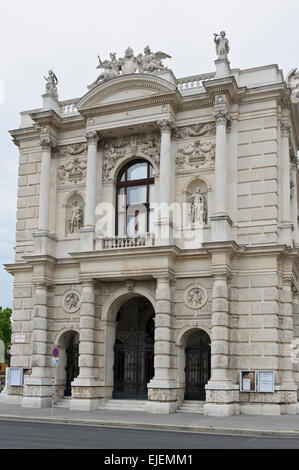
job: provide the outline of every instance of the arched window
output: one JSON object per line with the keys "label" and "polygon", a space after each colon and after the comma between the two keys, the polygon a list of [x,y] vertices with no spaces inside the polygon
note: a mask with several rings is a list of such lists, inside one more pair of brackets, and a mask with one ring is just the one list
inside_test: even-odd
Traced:
{"label": "arched window", "polygon": [[142,160],[136,160],[126,165],[120,173],[117,182],[116,218],[116,235],[122,237],[142,235],[153,231],[153,214],[154,192],[154,170],[152,166],[149,162]]}

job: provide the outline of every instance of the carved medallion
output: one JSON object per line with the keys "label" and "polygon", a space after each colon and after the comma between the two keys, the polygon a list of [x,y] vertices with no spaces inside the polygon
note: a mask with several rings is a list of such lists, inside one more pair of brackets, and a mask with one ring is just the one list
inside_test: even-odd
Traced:
{"label": "carved medallion", "polygon": [[201,286],[199,285],[192,285],[186,290],[185,295],[185,302],[187,306],[188,307],[195,310],[201,309],[204,305],[206,305],[208,298],[206,290]]}
{"label": "carved medallion", "polygon": [[81,305],[81,302],[80,297],[78,293],[74,291],[68,293],[64,296],[63,303],[63,307],[66,312],[70,313],[74,313],[78,311]]}

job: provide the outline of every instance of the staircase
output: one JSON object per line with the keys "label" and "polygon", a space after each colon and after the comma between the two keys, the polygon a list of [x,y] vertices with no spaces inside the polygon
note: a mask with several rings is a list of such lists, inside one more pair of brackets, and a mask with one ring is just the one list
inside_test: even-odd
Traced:
{"label": "staircase", "polygon": [[204,410],[203,407],[205,403],[206,402],[198,401],[184,401],[181,405],[177,411],[177,413],[185,413],[200,414],[204,414]]}
{"label": "staircase", "polygon": [[70,405],[70,403],[71,397],[64,397],[60,399],[55,405],[56,408],[64,408],[69,409]]}
{"label": "staircase", "polygon": [[98,409],[104,410],[119,411],[138,411],[145,412],[145,408],[147,403],[147,401],[137,400],[121,400],[113,399],[101,404]]}

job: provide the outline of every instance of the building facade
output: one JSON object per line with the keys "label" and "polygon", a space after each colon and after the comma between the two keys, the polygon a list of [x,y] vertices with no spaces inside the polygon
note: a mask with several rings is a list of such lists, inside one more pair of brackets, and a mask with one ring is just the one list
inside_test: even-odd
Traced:
{"label": "building facade", "polygon": [[294,70],[285,81],[281,70],[275,65],[242,70],[230,68],[228,42],[223,31],[215,40],[217,55],[215,72],[178,79],[161,61],[170,57],[162,53],[152,53],[148,47],[136,57],[129,47],[121,60],[111,53],[110,60],[99,64],[103,72],[80,100],[58,101],[56,74],[49,72],[42,108],[21,113],[21,126],[10,132],[20,152],[15,264],[5,266],[14,277],[14,303],[11,371],[24,370],[26,379],[8,384],[4,401],[28,407],[51,407],[52,387],[52,351],[55,346],[60,352],[56,376],[56,401],[67,397],[70,409],[95,409],[117,400],[141,401],[148,413],[174,413],[186,402],[202,402],[205,415],[224,416],[239,414],[296,414],[299,377],[293,346],[299,336],[299,286],[298,171],[297,156],[299,141],[298,74]]}

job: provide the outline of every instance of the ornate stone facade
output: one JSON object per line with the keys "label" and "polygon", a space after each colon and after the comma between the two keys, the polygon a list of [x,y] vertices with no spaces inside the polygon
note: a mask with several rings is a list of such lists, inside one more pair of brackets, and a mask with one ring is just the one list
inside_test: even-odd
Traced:
{"label": "ornate stone facade", "polygon": [[[55,74],[49,74],[42,108],[22,113],[22,126],[11,133],[20,150],[19,182],[15,263],[5,267],[15,277],[12,352],[11,367],[21,369],[27,377],[18,386],[11,379],[5,398],[6,402],[38,407],[51,406],[52,347],[58,345],[61,355],[57,375],[58,400],[68,396],[71,409],[100,408],[115,397],[143,398],[148,412],[174,413],[185,399],[203,401],[205,414],[215,416],[239,414],[295,414],[299,376],[295,343],[299,343],[298,172],[296,157],[299,148],[297,87],[297,73],[294,68],[286,80],[276,65],[233,72],[228,61],[229,45],[225,32],[215,35],[217,57],[215,73],[179,79],[160,61],[170,57],[160,52],[154,54],[148,47],[137,57],[130,47],[120,59],[112,52],[109,61],[99,62],[103,72],[81,99],[59,102]],[[274,371],[274,391],[242,391],[241,371],[249,372]],[[131,369],[125,366],[131,338],[149,361],[141,366],[138,360],[133,364],[141,379],[128,385]],[[203,379],[193,390],[192,360]]]}

